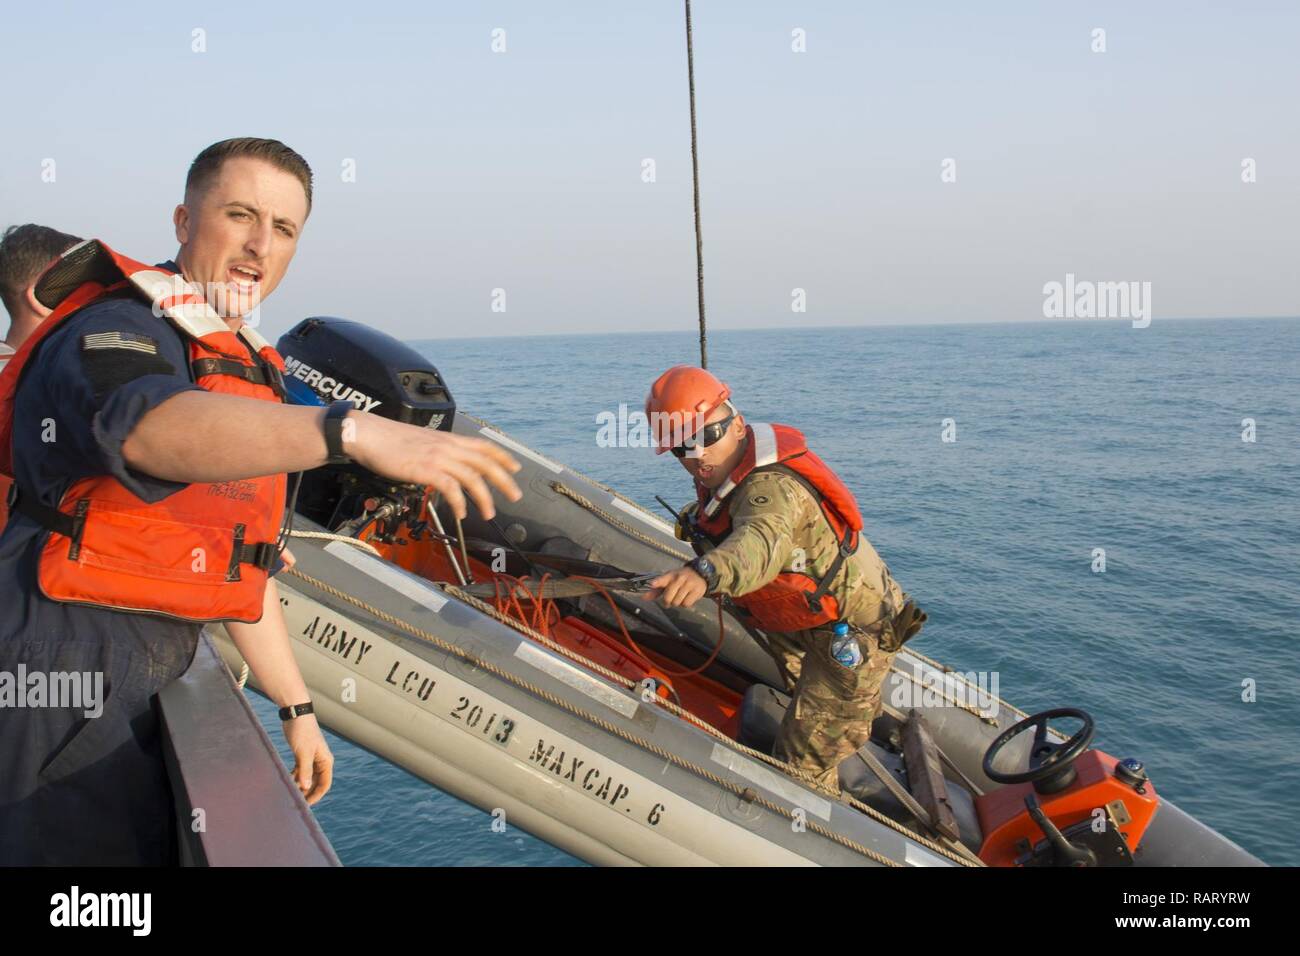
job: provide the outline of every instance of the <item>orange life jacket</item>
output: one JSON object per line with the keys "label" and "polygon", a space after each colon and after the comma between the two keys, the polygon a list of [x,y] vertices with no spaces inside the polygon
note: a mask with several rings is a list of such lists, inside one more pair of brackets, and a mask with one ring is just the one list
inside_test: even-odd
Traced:
{"label": "orange life jacket", "polygon": [[[284,510],[286,477],[282,474],[242,480],[192,484],[156,503],[144,502],[111,476],[96,476],[72,482],[53,509],[20,487],[10,506],[50,530],[39,557],[38,583],[50,600],[161,615],[196,622],[231,620],[253,622],[260,620],[268,571],[275,561]],[[104,297],[130,295],[144,298],[181,333],[187,344],[194,382],[207,391],[281,402],[283,360],[263,338],[247,327],[235,334],[182,276],[120,256],[97,240],[88,240],[67,251],[37,282],[36,297],[54,310],[0,373],[0,473],[12,476],[14,401],[24,368],[40,342],[77,311]]]}
{"label": "orange life jacket", "polygon": [[838,599],[827,593],[845,560],[856,551],[863,520],[853,495],[840,479],[817,455],[807,448],[803,434],[791,426],[757,423],[747,426],[747,443],[744,457],[725,482],[711,494],[697,484],[698,508],[695,527],[718,545],[732,532],[732,520],[725,500],[754,472],[781,471],[798,480],[814,497],[839,543],[838,553],[822,579],[814,579],[808,572],[783,572],[763,587],[732,599],[751,614],[758,627],[777,632],[788,632],[820,626],[840,619]]}

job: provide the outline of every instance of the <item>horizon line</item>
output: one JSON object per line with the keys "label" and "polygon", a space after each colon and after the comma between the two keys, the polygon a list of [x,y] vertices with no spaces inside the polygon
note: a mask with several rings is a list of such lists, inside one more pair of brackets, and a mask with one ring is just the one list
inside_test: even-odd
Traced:
{"label": "horizon line", "polygon": [[[812,330],[937,328],[960,326],[1050,325],[1076,324],[1130,323],[1132,318],[1078,319],[1044,319],[1019,320],[893,323],[852,323],[824,325],[722,327],[706,330],[711,332],[808,331]],[[634,329],[622,330],[533,332],[495,335],[438,335],[404,339],[409,342],[461,340],[485,340],[548,337],[587,336],[689,334],[698,335],[698,328],[684,329]],[[1153,325],[1157,322],[1262,321],[1283,321],[1300,319],[1300,315],[1254,315],[1250,316],[1181,316],[1150,320]]]}

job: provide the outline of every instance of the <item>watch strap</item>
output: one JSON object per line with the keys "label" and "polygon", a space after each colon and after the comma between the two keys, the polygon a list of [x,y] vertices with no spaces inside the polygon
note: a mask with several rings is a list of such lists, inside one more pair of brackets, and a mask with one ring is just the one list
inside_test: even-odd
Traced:
{"label": "watch strap", "polygon": [[300,716],[314,713],[313,704],[309,701],[303,704],[290,705],[279,709],[278,714],[281,721],[288,721]]}
{"label": "watch strap", "polygon": [[344,421],[348,413],[356,409],[355,404],[349,401],[335,401],[327,409],[323,427],[328,456],[326,463],[334,465],[351,463],[353,459],[345,452],[342,434]]}
{"label": "watch strap", "polygon": [[705,556],[698,556],[687,565],[704,579],[709,593],[716,591],[718,580],[717,570]]}

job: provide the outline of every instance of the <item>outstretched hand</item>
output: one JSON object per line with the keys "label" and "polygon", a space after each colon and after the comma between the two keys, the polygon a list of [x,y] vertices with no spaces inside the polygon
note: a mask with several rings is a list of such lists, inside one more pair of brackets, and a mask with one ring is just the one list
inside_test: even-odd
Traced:
{"label": "outstretched hand", "polygon": [[666,607],[692,606],[707,593],[707,581],[691,568],[684,566],[675,570],[667,572],[651,580],[648,585],[653,589],[650,593],[650,597],[660,600]]}
{"label": "outstretched hand", "polygon": [[522,468],[517,460],[497,444],[481,438],[464,436],[429,428],[423,428],[363,413],[349,413],[343,432],[345,450],[360,464],[378,474],[394,480],[430,487],[440,493],[458,519],[467,517],[466,493],[472,499],[483,518],[490,519],[496,515],[489,483],[511,501],[518,501],[523,494],[511,476]]}

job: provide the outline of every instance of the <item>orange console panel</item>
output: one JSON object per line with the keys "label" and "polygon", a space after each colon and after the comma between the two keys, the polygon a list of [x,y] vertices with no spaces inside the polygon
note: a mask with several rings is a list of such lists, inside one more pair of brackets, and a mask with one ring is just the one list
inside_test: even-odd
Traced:
{"label": "orange console panel", "polygon": [[[1130,852],[1136,850],[1158,807],[1158,796],[1149,780],[1142,782],[1140,792],[1115,774],[1117,759],[1097,750],[1087,750],[1072,765],[1078,776],[1069,786],[1055,793],[1035,795],[1043,811],[1059,830],[1092,820],[1096,810],[1112,805],[1106,816],[1112,813]],[[1012,866],[1034,845],[1045,839],[1045,835],[1026,809],[1025,797],[1034,792],[1032,783],[1007,785],[978,797],[975,805],[984,839],[979,855],[989,866]]]}

